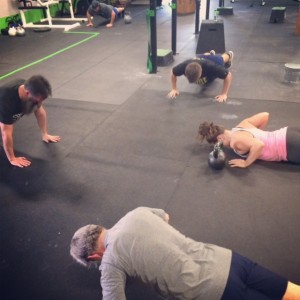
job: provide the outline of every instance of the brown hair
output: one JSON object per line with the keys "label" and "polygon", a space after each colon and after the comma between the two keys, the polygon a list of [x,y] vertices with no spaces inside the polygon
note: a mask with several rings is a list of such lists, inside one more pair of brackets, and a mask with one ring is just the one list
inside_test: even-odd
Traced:
{"label": "brown hair", "polygon": [[225,132],[225,128],[222,126],[215,125],[213,122],[209,123],[207,122],[205,122],[200,124],[198,132],[198,136],[201,142],[203,142],[204,138],[209,144],[213,144],[217,143],[217,139],[218,135],[222,134]]}
{"label": "brown hair", "polygon": [[196,62],[192,62],[187,65],[185,69],[185,75],[190,83],[196,83],[201,76],[202,72],[202,68],[200,64]]}
{"label": "brown hair", "polygon": [[44,100],[45,99],[48,98],[47,97],[52,95],[52,89],[50,84],[48,80],[44,77],[40,75],[34,75],[25,81],[24,86],[33,96],[42,96]]}

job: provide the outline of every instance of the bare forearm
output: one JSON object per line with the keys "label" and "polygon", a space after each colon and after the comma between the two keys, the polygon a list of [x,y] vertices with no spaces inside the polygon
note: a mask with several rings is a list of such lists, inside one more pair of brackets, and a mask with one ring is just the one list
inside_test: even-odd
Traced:
{"label": "bare forearm", "polygon": [[246,167],[248,167],[249,166],[257,160],[260,156],[263,150],[264,146],[263,144],[259,144],[252,146],[246,160],[245,159]]}
{"label": "bare forearm", "polygon": [[229,90],[231,85],[232,79],[232,75],[230,71],[227,76],[224,80],[222,92],[223,95],[228,95]]}
{"label": "bare forearm", "polygon": [[112,11],[111,17],[110,24],[113,25],[116,17],[116,15],[114,11]]}
{"label": "bare forearm", "polygon": [[173,73],[172,71],[171,76],[171,86],[173,90],[177,90],[177,78]]}
{"label": "bare forearm", "polygon": [[87,15],[86,13],[88,21],[90,22],[91,20],[91,16],[89,12],[87,12]]}
{"label": "bare forearm", "polygon": [[41,106],[35,113],[36,119],[41,132],[42,138],[43,141],[47,143],[50,142],[58,142],[61,140],[60,136],[57,136],[48,134],[47,123],[47,115],[45,109]]}
{"label": "bare forearm", "polygon": [[15,157],[13,145],[13,136],[11,134],[7,134],[2,132],[2,136],[3,146],[5,152],[8,160],[10,161],[14,159],[15,159]]}
{"label": "bare forearm", "polygon": [[40,128],[42,136],[46,134],[47,134],[47,116],[46,112],[42,106],[35,112],[35,114],[39,128]]}
{"label": "bare forearm", "polygon": [[[263,151],[264,147],[264,143],[260,140],[252,141],[252,137],[251,140],[251,144],[249,144],[249,141],[240,142],[236,144],[232,144],[231,147],[233,149],[240,149],[237,151],[247,151],[248,153],[247,158],[245,159],[238,158],[229,160],[228,164],[232,167],[236,167],[245,168],[249,167],[252,164],[258,159],[259,159]],[[238,148],[237,144],[241,144]],[[244,147],[240,146],[243,145],[244,143]]]}
{"label": "bare forearm", "polygon": [[88,11],[87,13],[86,16],[87,14],[88,24],[90,24],[92,23],[92,17],[90,13]]}
{"label": "bare forearm", "polygon": [[7,125],[7,124],[0,123],[3,145],[7,158],[12,165],[23,168],[24,167],[28,167],[31,163],[27,158],[23,157],[16,157],[14,152],[13,141],[13,125],[11,124]]}
{"label": "bare forearm", "polygon": [[264,129],[267,125],[269,120],[269,113],[267,112],[261,112],[263,113],[259,113],[245,120],[247,121],[254,126],[260,129]]}

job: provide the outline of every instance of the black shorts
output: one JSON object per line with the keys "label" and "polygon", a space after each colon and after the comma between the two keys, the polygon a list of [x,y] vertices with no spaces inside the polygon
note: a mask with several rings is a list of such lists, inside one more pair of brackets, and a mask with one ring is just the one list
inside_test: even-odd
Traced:
{"label": "black shorts", "polygon": [[233,253],[230,271],[227,283],[221,300],[282,300],[287,288],[288,280],[260,266],[256,263],[236,253]]}
{"label": "black shorts", "polygon": [[289,126],[287,129],[286,142],[287,146],[287,157],[288,161],[293,163],[300,164],[300,129],[299,127],[295,127]]}

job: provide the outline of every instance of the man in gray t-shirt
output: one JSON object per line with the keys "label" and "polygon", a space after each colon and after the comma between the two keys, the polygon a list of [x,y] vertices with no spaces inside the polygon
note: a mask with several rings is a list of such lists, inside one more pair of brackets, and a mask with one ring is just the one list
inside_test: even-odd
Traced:
{"label": "man in gray t-shirt", "polygon": [[284,295],[300,297],[300,287],[289,282],[285,279],[259,266],[255,263],[229,250],[215,245],[198,242],[185,236],[168,224],[169,216],[164,210],[145,207],[139,207],[129,212],[110,229],[106,229],[99,225],[88,225],[77,230],[72,239],[70,253],[77,262],[88,267],[98,261],[100,262],[102,294],[104,300],[126,300],[125,287],[127,278],[135,278],[152,287],[164,298],[179,299],[230,300],[236,300],[282,299]]}
{"label": "man in gray t-shirt", "polygon": [[108,28],[112,27],[117,17],[119,17],[122,12],[124,11],[124,7],[114,7],[110,5],[103,3],[98,2],[100,1],[94,0],[93,0],[87,11],[87,15],[88,21],[87,26],[89,27],[93,27],[92,17],[96,15],[99,15],[108,20],[109,20],[109,23],[105,26]]}

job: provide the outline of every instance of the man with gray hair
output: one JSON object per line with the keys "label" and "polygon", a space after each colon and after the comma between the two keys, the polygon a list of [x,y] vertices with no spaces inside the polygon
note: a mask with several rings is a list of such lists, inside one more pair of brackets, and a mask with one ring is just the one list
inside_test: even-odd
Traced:
{"label": "man with gray hair", "polygon": [[28,166],[32,163],[27,158],[15,156],[13,145],[13,129],[14,123],[24,115],[34,112],[42,136],[42,140],[47,143],[52,142],[59,142],[61,137],[48,134],[47,123],[47,116],[46,111],[42,105],[42,102],[49,96],[51,96],[52,92],[51,85],[47,79],[40,75],[35,75],[26,80],[22,79],[15,79],[0,87],[0,126],[4,150],[9,161],[12,165],[23,168]]}
{"label": "man with gray hair", "polygon": [[88,267],[97,262],[101,262],[100,266],[103,300],[126,300],[125,289],[127,277],[138,279],[144,283],[150,285],[164,298],[181,299],[230,300],[280,300],[300,300],[300,286],[294,284],[230,250],[215,245],[198,242],[185,236],[168,224],[169,216],[163,209],[140,207],[129,212],[114,225],[110,230],[98,225],[88,225],[78,229],[71,240],[70,255],[79,263]]}

